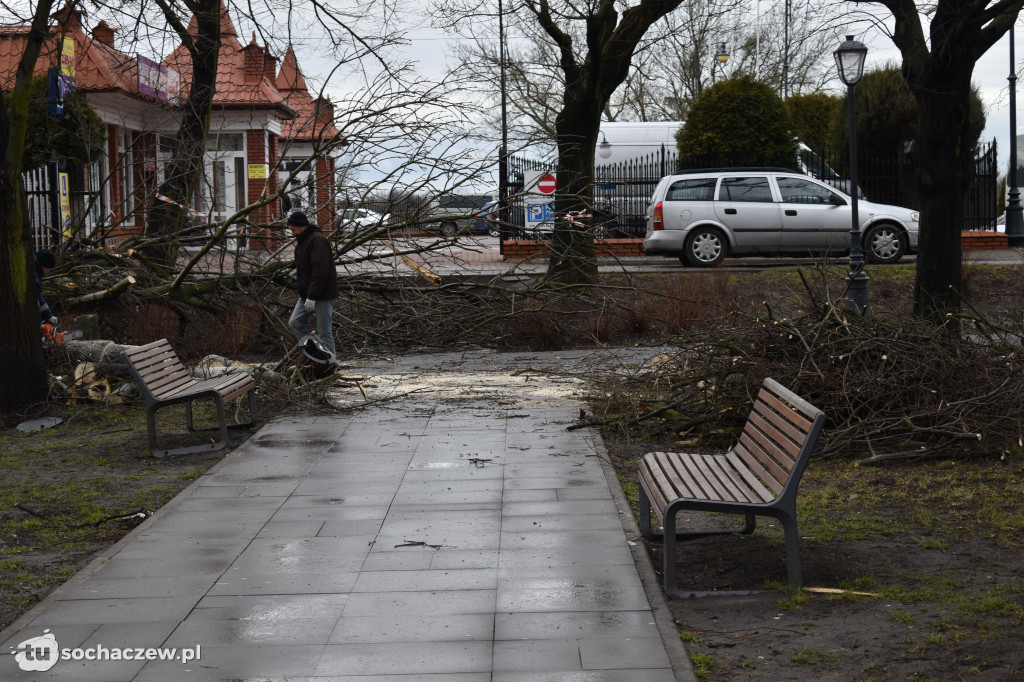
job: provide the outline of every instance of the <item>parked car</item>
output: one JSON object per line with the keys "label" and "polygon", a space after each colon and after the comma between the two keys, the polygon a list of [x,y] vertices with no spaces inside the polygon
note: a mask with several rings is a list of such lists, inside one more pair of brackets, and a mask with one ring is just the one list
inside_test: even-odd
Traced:
{"label": "parked car", "polygon": [[477,230],[482,224],[481,232],[487,231],[486,225],[478,222],[479,214],[488,202],[493,201],[494,197],[487,195],[442,195],[430,203],[428,218],[432,223],[438,224],[440,233],[446,237]]}
{"label": "parked car", "polygon": [[387,223],[391,214],[381,214],[369,209],[358,207],[360,208],[351,208],[342,210],[338,212],[337,223],[338,229],[344,231],[355,231],[379,226]]}
{"label": "parked car", "polygon": [[492,236],[496,237],[500,235],[499,201],[488,201],[477,214],[472,227],[473,231],[479,233],[486,233]]}
{"label": "parked car", "polygon": [[[799,254],[849,252],[852,211],[850,197],[827,183],[783,169],[732,168],[728,169],[695,171],[665,177],[658,183],[647,211],[647,229],[643,246],[647,253],[679,257],[683,264],[706,267],[716,265],[728,255]],[[906,253],[915,253],[918,245],[919,213],[909,209],[859,200],[858,212],[866,261],[874,263],[895,263]]]}

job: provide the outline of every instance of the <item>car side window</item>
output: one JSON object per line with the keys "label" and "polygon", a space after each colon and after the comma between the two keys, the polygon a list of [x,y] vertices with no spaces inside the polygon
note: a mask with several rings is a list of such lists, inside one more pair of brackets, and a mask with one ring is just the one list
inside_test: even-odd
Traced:
{"label": "car side window", "polygon": [[758,202],[769,203],[774,201],[767,177],[724,177],[719,192],[719,201],[746,202]]}
{"label": "car side window", "polygon": [[689,178],[676,181],[672,184],[667,192],[665,200],[670,201],[712,201],[716,182],[716,178]]}
{"label": "car side window", "polygon": [[813,204],[826,205],[835,204],[839,196],[821,185],[798,178],[778,177],[777,182],[783,202],[788,203]]}

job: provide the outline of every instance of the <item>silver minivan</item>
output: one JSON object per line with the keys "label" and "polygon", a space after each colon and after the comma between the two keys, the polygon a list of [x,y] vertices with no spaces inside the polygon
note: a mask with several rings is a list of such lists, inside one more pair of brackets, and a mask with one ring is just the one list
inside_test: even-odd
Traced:
{"label": "silver minivan", "polygon": [[[730,169],[694,171],[662,178],[656,188],[646,214],[647,229],[643,246],[646,253],[679,257],[683,264],[706,267],[715,265],[728,255],[806,255],[849,251],[852,216],[850,197],[827,183],[783,169],[734,168]],[[857,205],[865,257],[868,262],[885,264],[897,262],[904,254],[917,252],[919,213],[910,209],[873,203],[860,199]]]}

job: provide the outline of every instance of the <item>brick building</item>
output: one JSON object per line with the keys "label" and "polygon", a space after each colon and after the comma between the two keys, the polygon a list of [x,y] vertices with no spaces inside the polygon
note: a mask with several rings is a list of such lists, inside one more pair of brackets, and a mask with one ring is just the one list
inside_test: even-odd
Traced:
{"label": "brick building", "polygon": [[[93,211],[79,211],[75,218],[84,224],[84,234],[116,224],[112,235],[142,229],[175,150],[175,136],[180,120],[180,107],[188,92],[191,63],[187,50],[181,45],[161,62],[115,48],[116,31],[101,20],[87,34],[81,12],[61,12],[44,45],[34,73],[43,76],[63,58],[73,64],[74,85],[105,124],[106,136],[103,156],[84,168],[71,169],[73,183],[91,196]],[[244,47],[222,3],[221,39],[215,95],[201,183],[189,208],[217,223],[263,196],[277,192],[282,148],[290,166],[318,152],[321,156],[307,164],[311,169],[299,179],[310,200],[305,207],[323,226],[333,225],[334,166],[329,143],[338,137],[329,100],[310,97],[291,48],[278,75],[276,58],[254,38]],[[28,26],[0,27],[0,86],[9,91],[27,38]],[[250,213],[250,223],[270,223],[282,216],[277,202]],[[264,240],[251,240],[252,233],[235,233],[245,247],[260,248]]]}

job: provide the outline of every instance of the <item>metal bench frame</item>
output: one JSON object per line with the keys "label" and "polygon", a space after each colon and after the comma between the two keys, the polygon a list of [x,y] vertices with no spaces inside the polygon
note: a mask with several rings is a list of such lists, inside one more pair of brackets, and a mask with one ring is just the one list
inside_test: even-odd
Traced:
{"label": "metal bench frame", "polygon": [[[157,457],[223,449],[228,443],[228,427],[251,427],[258,422],[258,411],[255,393],[256,384],[247,372],[233,372],[202,381],[195,380],[183,365],[165,338],[121,353],[145,401],[149,451]],[[186,410],[186,425],[189,431],[220,430],[219,442],[168,449],[158,447],[156,440],[156,412],[165,407],[183,403]],[[210,398],[216,404],[218,425],[210,427],[195,427],[192,412],[192,401]],[[229,425],[226,420],[225,403],[245,395],[249,398],[249,421]]]}
{"label": "metal bench frame", "polygon": [[[801,583],[796,497],[800,479],[825,421],[825,414],[771,378],[766,377],[737,445],[725,455],[708,455],[662,452],[647,453],[641,460],[639,471],[639,527],[642,535],[649,539],[661,538],[664,548],[663,576],[665,593],[671,597],[703,596],[722,592],[680,592],[676,579],[676,541],[711,535],[754,532],[757,515],[775,517],[784,528],[788,583],[798,589]],[[676,532],[676,515],[683,510],[743,514],[747,523],[742,531]],[[651,527],[652,508],[663,524],[663,533],[654,533]]]}

